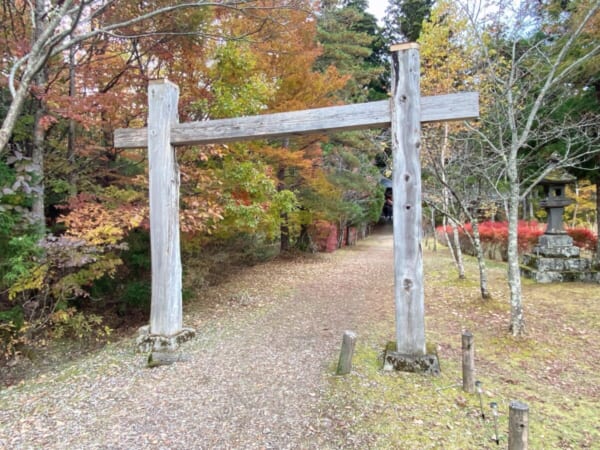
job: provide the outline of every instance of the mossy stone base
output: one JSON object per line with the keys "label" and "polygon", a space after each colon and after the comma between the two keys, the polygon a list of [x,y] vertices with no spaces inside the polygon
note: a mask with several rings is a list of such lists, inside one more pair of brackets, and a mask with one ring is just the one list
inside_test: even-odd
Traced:
{"label": "mossy stone base", "polygon": [[384,354],[383,371],[390,371],[394,370],[406,372],[420,373],[437,376],[441,373],[439,361],[437,353],[427,344],[427,353],[423,355],[410,355],[402,354],[396,351],[396,344],[392,342],[386,345],[386,349]]}
{"label": "mossy stone base", "polygon": [[195,337],[196,333],[195,330],[188,328],[184,328],[176,334],[169,336],[150,334],[149,330],[149,326],[144,326],[139,329],[139,335],[136,341],[138,351],[143,353],[156,352],[173,352],[177,350],[181,344]]}
{"label": "mossy stone base", "polygon": [[185,361],[189,360],[189,357],[180,352],[157,352],[155,351],[148,354],[147,367],[151,368],[166,365],[170,365],[176,362]]}

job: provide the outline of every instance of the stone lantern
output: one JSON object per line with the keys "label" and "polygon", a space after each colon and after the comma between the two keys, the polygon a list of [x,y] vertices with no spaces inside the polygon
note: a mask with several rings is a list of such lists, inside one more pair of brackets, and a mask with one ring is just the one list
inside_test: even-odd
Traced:
{"label": "stone lantern", "polygon": [[563,170],[556,170],[547,175],[540,183],[544,188],[546,198],[540,202],[540,206],[546,209],[548,217],[547,222],[546,235],[561,235],[566,234],[563,222],[563,215],[565,207],[573,203],[573,201],[565,196],[567,185],[576,181],[576,177],[572,176]]}
{"label": "stone lantern", "polygon": [[544,187],[546,198],[539,204],[546,209],[548,216],[546,232],[539,237],[537,245],[533,249],[533,253],[523,255],[522,273],[527,277],[532,278],[541,283],[571,281],[581,281],[600,282],[600,273],[591,269],[591,260],[580,257],[580,249],[573,244],[573,240],[566,232],[564,228],[563,219],[564,208],[573,202],[565,194],[567,184],[574,182],[577,179],[563,170],[555,170],[542,180],[540,184]]}
{"label": "stone lantern", "polygon": [[567,185],[574,182],[577,179],[563,170],[555,170],[547,175],[540,183],[544,188],[546,198],[540,202],[540,206],[545,208],[548,217],[546,231],[538,240],[538,245],[533,249],[536,254],[548,257],[553,257],[566,258],[579,256],[579,248],[573,245],[573,239],[566,232],[564,228],[563,215],[565,207],[574,202],[565,195]]}
{"label": "stone lantern", "polygon": [[556,170],[547,175],[540,183],[544,188],[546,198],[539,204],[546,209],[548,216],[546,232],[538,238],[538,243],[533,249],[533,253],[523,255],[523,264],[521,268],[523,275],[542,283],[572,281],[579,281],[600,283],[600,271],[593,269],[590,259],[580,257],[580,249],[573,244],[573,239],[569,236],[564,228],[563,219],[564,208],[574,202],[565,195],[567,185],[574,182],[576,178],[563,170]]}

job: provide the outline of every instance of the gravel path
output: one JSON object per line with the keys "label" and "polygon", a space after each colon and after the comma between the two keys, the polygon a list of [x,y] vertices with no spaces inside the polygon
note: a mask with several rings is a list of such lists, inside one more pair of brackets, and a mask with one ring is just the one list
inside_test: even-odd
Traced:
{"label": "gravel path", "polygon": [[198,329],[198,337],[182,347],[187,361],[152,369],[145,369],[143,355],[133,353],[133,338],[112,345],[97,353],[0,392],[0,448],[74,449],[78,448],[145,449],[248,449],[348,448],[337,424],[333,424],[322,409],[329,381],[336,364],[343,331],[350,328],[360,333],[371,323],[393,314],[392,234],[377,234],[353,247],[330,254],[288,261],[280,260],[245,270],[227,283],[206,292],[192,304],[186,305],[184,324]]}

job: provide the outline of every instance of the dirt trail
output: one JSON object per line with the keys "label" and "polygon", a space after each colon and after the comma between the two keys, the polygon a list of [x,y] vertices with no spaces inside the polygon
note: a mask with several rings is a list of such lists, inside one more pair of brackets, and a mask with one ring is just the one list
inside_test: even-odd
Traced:
{"label": "dirt trail", "polygon": [[186,307],[185,325],[198,329],[198,338],[182,347],[188,361],[148,370],[141,355],[132,353],[133,339],[113,345],[94,355],[0,392],[0,448],[87,448],[251,449],[272,448],[339,448],[342,437],[321,409],[322,399],[337,359],[343,331],[350,328],[359,334],[371,323],[393,315],[393,262],[391,233],[375,235],[353,247],[330,254],[287,261],[281,260],[247,269],[227,283],[206,293]]}

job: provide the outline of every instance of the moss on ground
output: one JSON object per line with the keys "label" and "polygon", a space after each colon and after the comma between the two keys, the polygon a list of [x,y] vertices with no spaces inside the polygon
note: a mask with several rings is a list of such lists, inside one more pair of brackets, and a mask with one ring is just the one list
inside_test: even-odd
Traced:
{"label": "moss on ground", "polygon": [[[435,256],[430,252],[425,255],[427,340],[437,343],[442,373],[438,378],[402,373],[386,373],[381,370],[381,356],[387,341],[393,338],[394,325],[390,322],[374,324],[359,336],[353,361],[353,372],[345,377],[331,377],[322,409],[332,422],[342,424],[338,444],[356,448],[478,449],[499,448],[493,439],[495,434],[489,403],[495,401],[499,406],[498,426],[501,449],[507,446],[509,402],[519,400],[529,405],[530,449],[563,449],[600,448],[600,290],[597,286],[578,283],[544,285],[523,283],[523,298],[528,332],[524,338],[513,338],[508,331],[510,308],[505,276],[507,267],[498,263],[490,265],[490,288],[494,294],[494,300],[482,301],[479,297],[477,265],[475,259],[467,258],[467,280],[457,280],[448,254],[439,250]],[[475,338],[477,378],[483,382],[484,393],[482,400],[486,420],[482,420],[479,395],[462,392],[461,343],[460,332],[468,328]]]}

